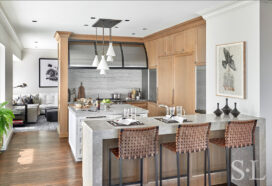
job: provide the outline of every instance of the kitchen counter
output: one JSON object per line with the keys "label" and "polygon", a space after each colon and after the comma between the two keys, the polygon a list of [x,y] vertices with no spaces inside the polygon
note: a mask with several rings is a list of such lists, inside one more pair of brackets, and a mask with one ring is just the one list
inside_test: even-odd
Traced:
{"label": "kitchen counter", "polygon": [[[82,163],[83,171],[83,186],[101,186],[107,181],[107,175],[105,172],[105,164],[107,164],[105,157],[105,149],[106,145],[104,143],[108,140],[113,139],[111,140],[117,139],[121,128],[133,128],[131,126],[125,127],[115,127],[111,125],[105,120],[83,121],[83,165]],[[251,116],[241,115],[237,119],[230,116],[215,117],[213,114],[197,114],[193,115],[186,115],[187,120],[191,121],[182,124],[194,124],[207,122],[211,122],[211,132],[210,136],[215,136],[219,131],[223,136],[225,128],[228,121],[238,120],[240,121],[257,119],[256,138],[256,156],[258,161],[257,166],[257,178],[266,174],[266,157],[265,153],[266,149],[265,136],[265,119]],[[137,117],[138,120],[144,123],[144,125],[138,126],[132,126],[135,128],[142,127],[159,126],[159,131],[160,139],[163,141],[164,136],[170,135],[175,136],[178,124],[175,123],[167,124],[153,118]],[[217,165],[211,165],[212,168],[216,167],[221,162],[222,166],[225,166],[225,156],[223,152],[218,152],[218,147],[213,147],[210,154],[214,153],[218,156],[210,155],[213,163],[213,158],[218,159]],[[252,156],[252,148],[246,148],[244,153],[235,153],[234,148],[232,157],[233,159],[249,161]],[[194,169],[194,173],[202,179],[199,170],[201,165],[198,163]],[[154,183],[152,179],[154,175],[144,176],[150,178],[145,179],[145,184]],[[222,177],[222,173],[216,171],[212,177],[217,175],[225,180],[225,173]],[[261,180],[259,185],[263,186],[265,185],[265,181]],[[243,183],[238,185],[248,184],[248,179],[247,178]],[[192,158],[192,162],[200,161]],[[251,177],[247,173],[246,177]],[[251,171],[251,165],[248,166]],[[175,168],[175,164],[171,167]],[[219,178],[215,181],[221,180]],[[201,166],[201,172],[203,169]],[[237,177],[241,175],[238,174]]]}
{"label": "kitchen counter", "polygon": [[143,117],[147,117],[149,111],[129,104],[112,104],[109,109],[105,110],[104,109],[103,105],[101,105],[101,110],[95,111],[95,108],[83,109],[76,109],[75,107],[71,106],[68,107],[69,111],[69,142],[75,161],[81,161],[82,159],[82,121],[89,120],[89,121],[96,120],[109,120],[114,118],[118,118],[122,117],[125,107],[126,109],[131,108],[136,108],[136,114],[139,116]]}
{"label": "kitchen counter", "polygon": [[105,110],[102,104],[101,105],[101,110],[95,111],[94,112],[94,108],[84,109],[77,109],[74,107],[70,106],[68,107],[69,111],[73,112],[77,117],[96,117],[112,115],[123,115],[125,107],[126,108],[136,108],[136,113],[139,114],[148,114],[148,110],[133,106],[134,105],[126,104],[115,104],[111,105],[109,109]]}

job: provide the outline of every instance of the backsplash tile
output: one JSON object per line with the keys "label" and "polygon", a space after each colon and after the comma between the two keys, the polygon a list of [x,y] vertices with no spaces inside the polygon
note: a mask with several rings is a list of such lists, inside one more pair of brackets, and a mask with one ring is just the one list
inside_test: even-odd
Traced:
{"label": "backsplash tile", "polygon": [[112,93],[121,93],[123,98],[125,98],[131,89],[136,88],[142,88],[142,70],[128,70],[112,69],[108,71],[106,75],[100,75],[98,70],[92,69],[69,69],[69,85],[68,83],[69,89],[76,88],[78,94],[78,88],[83,81],[83,86],[85,87],[85,91],[86,97],[97,97],[98,93],[101,98],[110,98]]}

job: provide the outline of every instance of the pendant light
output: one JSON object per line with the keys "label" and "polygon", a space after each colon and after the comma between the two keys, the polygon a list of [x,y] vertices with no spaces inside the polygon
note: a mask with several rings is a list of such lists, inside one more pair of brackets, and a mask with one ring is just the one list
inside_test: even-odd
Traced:
{"label": "pendant light", "polygon": [[[112,37],[111,38],[112,34],[111,32],[112,30],[113,29],[109,28],[109,34],[110,32],[109,37],[109,46],[107,52],[106,56],[107,54],[108,58],[107,56],[107,61],[109,61],[113,62],[113,57],[116,56],[116,55],[113,48]],[[112,57],[109,57],[110,55]]]}
{"label": "pendant light", "polygon": [[101,58],[101,60],[97,68],[99,70],[101,70],[100,74],[105,74],[105,70],[109,70],[108,64],[107,63],[105,59],[104,48],[104,24],[103,26],[103,43],[102,47],[103,51]]}
{"label": "pendant light", "polygon": [[97,67],[99,63],[98,57],[97,46],[97,26],[96,29],[96,36],[95,49],[95,57],[92,64],[93,67]]}

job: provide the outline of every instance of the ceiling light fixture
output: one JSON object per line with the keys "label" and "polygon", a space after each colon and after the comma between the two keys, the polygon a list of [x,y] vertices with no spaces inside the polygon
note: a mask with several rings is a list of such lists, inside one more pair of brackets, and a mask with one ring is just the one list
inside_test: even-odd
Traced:
{"label": "ceiling light fixture", "polygon": [[147,28],[143,28],[142,30],[147,30]]}
{"label": "ceiling light fixture", "polygon": [[90,19],[96,19],[96,17],[90,17]]}
{"label": "ceiling light fixture", "polygon": [[115,52],[114,52],[112,40],[111,35],[112,37],[111,30],[113,29],[109,28],[109,34],[110,32],[109,37],[109,46],[107,52],[106,56],[107,54],[107,61],[112,62],[113,62],[113,57],[116,56]]}
{"label": "ceiling light fixture", "polygon": [[124,21],[128,22],[131,21],[127,19]]}
{"label": "ceiling light fixture", "polygon": [[98,57],[97,46],[97,26],[96,28],[96,41],[94,47],[95,45],[95,57],[92,64],[93,67],[97,67],[99,63]]}
{"label": "ceiling light fixture", "polygon": [[36,20],[32,20],[33,23],[39,22]]}
{"label": "ceiling light fixture", "polygon": [[38,41],[33,42],[36,43],[38,43]]}
{"label": "ceiling light fixture", "polygon": [[103,26],[103,37],[102,50],[103,52],[102,53],[101,60],[97,68],[98,70],[102,70],[100,72],[100,74],[104,75],[106,74],[106,70],[110,70],[109,69],[108,65],[105,59],[104,48],[104,24]]}
{"label": "ceiling light fixture", "polygon": [[86,27],[90,25],[86,24],[82,25],[85,26],[86,26]]}

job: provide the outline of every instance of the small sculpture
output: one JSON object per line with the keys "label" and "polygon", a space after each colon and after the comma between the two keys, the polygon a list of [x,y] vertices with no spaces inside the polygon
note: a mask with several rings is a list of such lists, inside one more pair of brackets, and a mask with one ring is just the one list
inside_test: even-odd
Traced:
{"label": "small sculpture", "polygon": [[235,101],[234,106],[234,108],[231,112],[232,115],[236,118],[240,113],[237,108],[237,104]]}
{"label": "small sculpture", "polygon": [[229,115],[229,113],[230,113],[232,109],[228,106],[228,98],[226,98],[226,104],[222,109],[222,110],[225,115]]}
{"label": "small sculpture", "polygon": [[222,112],[219,108],[219,103],[217,103],[217,108],[214,112],[214,114],[218,117],[220,117],[222,113]]}

